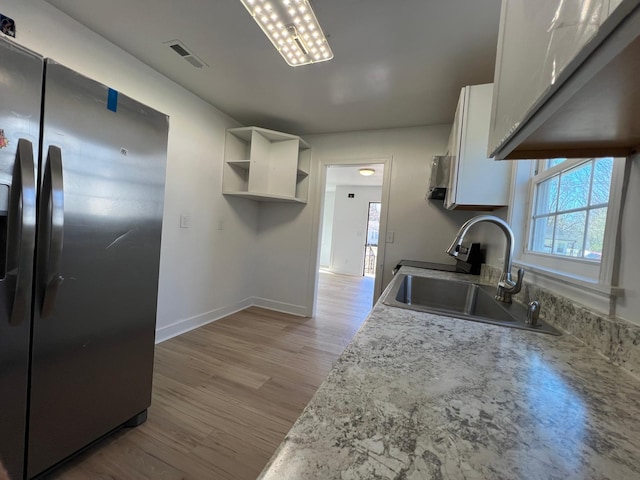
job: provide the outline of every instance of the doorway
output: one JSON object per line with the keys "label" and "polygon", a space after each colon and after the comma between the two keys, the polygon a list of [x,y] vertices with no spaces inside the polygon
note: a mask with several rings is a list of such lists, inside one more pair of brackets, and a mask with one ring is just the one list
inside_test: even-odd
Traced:
{"label": "doorway", "polygon": [[376,278],[383,248],[378,246],[381,227],[381,220],[385,210],[383,196],[383,186],[385,175],[385,163],[337,164],[327,164],[325,170],[322,201],[322,214],[319,219],[319,236],[318,281],[316,286],[329,281],[326,276],[337,276],[352,283],[356,283],[361,296],[372,306],[372,300],[377,299],[376,286],[380,280]]}

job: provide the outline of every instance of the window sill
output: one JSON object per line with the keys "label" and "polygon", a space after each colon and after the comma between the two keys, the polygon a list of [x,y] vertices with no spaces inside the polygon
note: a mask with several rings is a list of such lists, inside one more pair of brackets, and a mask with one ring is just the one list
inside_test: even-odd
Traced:
{"label": "window sill", "polygon": [[616,298],[624,294],[624,288],[600,283],[592,279],[573,275],[521,261],[514,260],[512,265],[524,268],[528,275],[525,277],[525,281],[546,289],[605,315],[614,316],[615,310]]}

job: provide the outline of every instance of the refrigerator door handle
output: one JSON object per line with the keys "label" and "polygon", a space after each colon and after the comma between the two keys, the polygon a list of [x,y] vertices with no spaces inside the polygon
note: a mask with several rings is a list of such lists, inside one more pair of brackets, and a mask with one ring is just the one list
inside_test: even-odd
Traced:
{"label": "refrigerator door handle", "polygon": [[9,312],[9,324],[18,325],[30,318],[31,287],[33,272],[33,259],[35,243],[36,207],[35,172],[32,142],[19,138],[13,172],[9,198],[7,230],[7,260],[6,279],[11,282],[14,293]]}
{"label": "refrigerator door handle", "polygon": [[41,217],[40,222],[42,234],[41,241],[40,257],[38,263],[46,268],[41,278],[45,280],[42,298],[41,319],[50,316],[54,308],[58,291],[63,281],[61,274],[61,260],[63,244],[64,214],[64,201],[62,155],[61,149],[56,146],[49,146],[43,181],[41,197],[40,212]]}

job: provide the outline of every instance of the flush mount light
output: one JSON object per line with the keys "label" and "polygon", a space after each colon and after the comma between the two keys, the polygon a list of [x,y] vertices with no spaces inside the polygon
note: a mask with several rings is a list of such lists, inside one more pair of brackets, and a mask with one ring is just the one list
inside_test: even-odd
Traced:
{"label": "flush mount light", "polygon": [[365,176],[371,176],[375,174],[375,169],[371,168],[360,168],[359,171],[360,175]]}
{"label": "flush mount light", "polygon": [[299,66],[326,61],[333,58],[333,53],[320,26],[308,0],[240,0],[287,63],[291,66]]}

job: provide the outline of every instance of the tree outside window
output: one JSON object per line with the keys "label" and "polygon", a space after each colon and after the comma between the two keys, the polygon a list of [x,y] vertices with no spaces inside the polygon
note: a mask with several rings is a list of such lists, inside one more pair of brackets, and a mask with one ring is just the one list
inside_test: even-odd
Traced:
{"label": "tree outside window", "polygon": [[549,172],[540,174],[535,181],[535,194],[530,242],[531,251],[563,256],[582,258],[598,262],[602,259],[602,255],[613,166],[613,158],[601,158],[599,159],[587,159],[578,163],[572,162],[565,170],[560,167],[566,159],[556,159],[544,161],[544,166]]}

